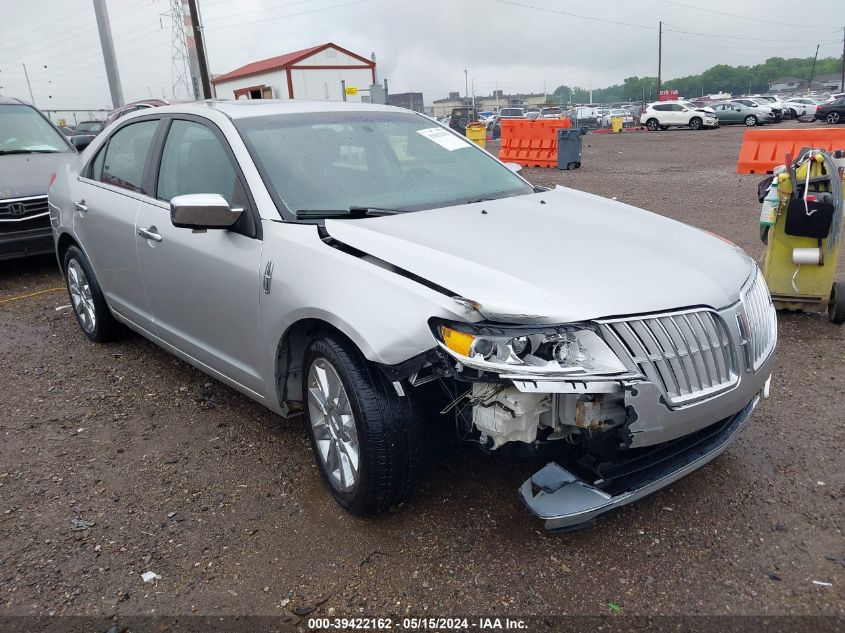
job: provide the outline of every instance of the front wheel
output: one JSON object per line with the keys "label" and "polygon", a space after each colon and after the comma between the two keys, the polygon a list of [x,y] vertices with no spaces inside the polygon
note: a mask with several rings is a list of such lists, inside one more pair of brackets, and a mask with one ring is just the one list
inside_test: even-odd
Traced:
{"label": "front wheel", "polygon": [[795,109],[791,109],[789,110],[790,116],[790,118],[795,119],[797,119],[799,115]]}
{"label": "front wheel", "polygon": [[125,332],[123,326],[116,321],[109,310],[90,263],[84,253],[77,246],[70,246],[63,259],[63,269],[73,312],[86,337],[92,341],[100,343],[116,340]]}
{"label": "front wheel", "polygon": [[845,323],[845,285],[841,282],[834,282],[828,304],[828,317],[831,323],[840,324]]}
{"label": "front wheel", "polygon": [[756,116],[752,115],[748,115],[745,119],[744,121],[746,126],[751,127],[756,126],[758,122]]}
{"label": "front wheel", "polygon": [[669,126],[667,125],[660,125],[659,127],[661,131],[665,131],[669,129]]}
{"label": "front wheel", "polygon": [[653,119],[648,119],[646,123],[646,128],[650,131],[656,131],[662,126],[660,126],[658,121],[657,120],[652,118]]}
{"label": "front wheel", "polygon": [[305,410],[306,425],[321,476],[337,502],[349,512],[358,515],[377,514],[403,502],[412,494],[422,469],[424,451],[422,424],[410,406],[409,396],[398,396],[394,387],[378,369],[366,361],[354,345],[339,336],[323,333],[311,341],[305,359],[303,375],[303,393],[307,403]]}
{"label": "front wheel", "polygon": [[689,127],[694,130],[698,130],[701,129],[702,125],[702,121],[699,117],[695,117],[691,119],[689,123]]}
{"label": "front wheel", "polygon": [[830,112],[826,117],[826,122],[829,124],[838,124],[841,120],[841,115],[837,112]]}

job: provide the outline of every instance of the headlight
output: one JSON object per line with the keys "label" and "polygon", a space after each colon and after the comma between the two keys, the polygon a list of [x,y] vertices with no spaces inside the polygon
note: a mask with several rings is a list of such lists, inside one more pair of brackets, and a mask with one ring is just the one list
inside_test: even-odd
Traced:
{"label": "headlight", "polygon": [[625,373],[627,369],[596,332],[588,326],[524,327],[499,326],[446,322],[431,320],[432,330],[440,346],[452,356],[466,366],[502,374],[524,374],[570,376],[604,375]]}

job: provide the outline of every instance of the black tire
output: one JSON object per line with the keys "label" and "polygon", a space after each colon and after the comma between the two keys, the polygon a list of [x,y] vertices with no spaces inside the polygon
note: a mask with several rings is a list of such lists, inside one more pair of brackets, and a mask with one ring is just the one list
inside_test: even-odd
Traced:
{"label": "black tire", "polygon": [[744,122],[746,126],[751,127],[755,126],[758,124],[758,120],[756,116],[754,115],[749,115],[745,117]]}
{"label": "black tire", "polygon": [[845,323],[845,285],[841,282],[834,282],[828,304],[828,315],[829,321],[835,324],[841,324]]}
{"label": "black tire", "polygon": [[661,131],[663,131],[668,130],[670,126],[666,125],[660,125],[659,127]]}
{"label": "black tire", "polygon": [[[84,253],[76,246],[70,246],[63,257],[63,271],[73,312],[78,323],[87,337],[93,342],[102,343],[114,341],[124,336],[126,332],[124,326],[115,320],[106,302],[91,265]],[[73,273],[70,268],[77,270],[76,266],[81,268],[87,281],[87,290],[90,297],[89,307],[94,315],[93,326],[86,325],[84,316],[85,310],[77,305],[74,300],[74,295],[71,289]]]}
{"label": "black tire", "polygon": [[797,119],[798,117],[797,111],[794,109],[790,108],[789,112],[790,114],[790,118],[793,119]]}
{"label": "black tire", "polygon": [[646,124],[646,128],[650,131],[656,131],[661,127],[658,122],[657,119],[652,118],[647,120]]}
{"label": "black tire", "polygon": [[[303,391],[305,402],[305,423],[317,464],[325,484],[337,502],[350,513],[358,515],[372,515],[382,513],[408,499],[414,491],[424,466],[424,427],[411,404],[410,396],[399,397],[394,387],[380,371],[365,359],[355,346],[342,337],[328,333],[319,333],[309,343],[303,364]],[[318,448],[311,417],[311,409],[308,398],[308,383],[311,366],[319,359],[327,361],[339,376],[351,407],[359,444],[359,459],[358,478],[351,490],[343,491],[334,484]]]}
{"label": "black tire", "polygon": [[770,225],[760,225],[760,238],[763,244],[768,244],[768,238],[770,229]]}
{"label": "black tire", "polygon": [[841,122],[842,118],[839,113],[834,111],[827,114],[825,121],[829,124],[837,124]]}
{"label": "black tire", "polygon": [[690,120],[689,125],[690,129],[697,130],[701,129],[702,128],[702,124],[703,122],[701,118],[697,117],[694,117]]}

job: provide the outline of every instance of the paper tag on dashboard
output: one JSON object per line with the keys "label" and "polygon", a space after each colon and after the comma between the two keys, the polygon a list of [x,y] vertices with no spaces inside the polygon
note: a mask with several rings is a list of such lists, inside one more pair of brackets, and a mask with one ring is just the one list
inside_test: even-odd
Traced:
{"label": "paper tag on dashboard", "polygon": [[417,130],[417,133],[434,142],[448,150],[452,151],[470,146],[469,142],[442,128],[436,127]]}

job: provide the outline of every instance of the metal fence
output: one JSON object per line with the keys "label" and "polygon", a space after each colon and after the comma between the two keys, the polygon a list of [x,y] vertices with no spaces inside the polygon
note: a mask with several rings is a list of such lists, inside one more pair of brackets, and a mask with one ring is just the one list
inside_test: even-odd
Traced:
{"label": "metal fence", "polygon": [[108,116],[110,110],[101,108],[81,109],[40,109],[51,121],[57,124],[61,124],[75,126],[81,121],[100,120],[105,120]]}

